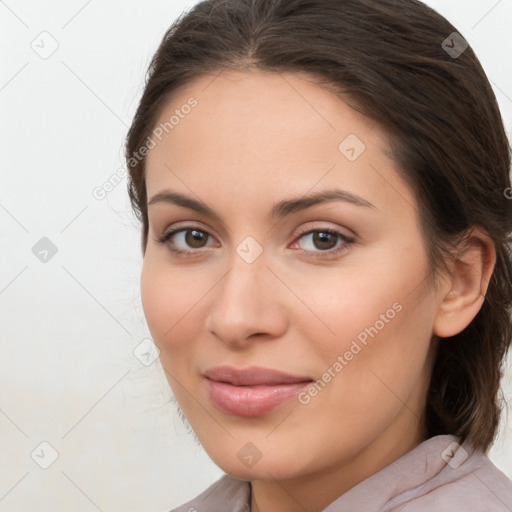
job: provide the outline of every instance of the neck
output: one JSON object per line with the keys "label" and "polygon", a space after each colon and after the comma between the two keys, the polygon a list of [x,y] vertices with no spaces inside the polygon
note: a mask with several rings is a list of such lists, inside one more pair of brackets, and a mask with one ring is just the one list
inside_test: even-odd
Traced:
{"label": "neck", "polygon": [[420,428],[411,428],[410,415],[407,419],[409,433],[398,437],[395,428],[385,432],[350,459],[335,467],[325,468],[318,472],[282,480],[275,479],[265,480],[255,480],[251,482],[251,512],[273,512],[277,510],[281,512],[320,512],[339,497],[359,483],[374,474],[416,447],[425,439]]}

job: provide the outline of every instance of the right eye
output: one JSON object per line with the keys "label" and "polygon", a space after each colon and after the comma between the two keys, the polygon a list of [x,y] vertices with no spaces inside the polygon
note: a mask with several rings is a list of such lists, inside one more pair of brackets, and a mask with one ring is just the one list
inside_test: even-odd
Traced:
{"label": "right eye", "polygon": [[208,247],[205,243],[207,243],[209,238],[213,238],[207,231],[190,226],[188,226],[178,229],[172,230],[156,240],[162,244],[166,244],[172,252],[182,254],[199,252],[196,250]]}

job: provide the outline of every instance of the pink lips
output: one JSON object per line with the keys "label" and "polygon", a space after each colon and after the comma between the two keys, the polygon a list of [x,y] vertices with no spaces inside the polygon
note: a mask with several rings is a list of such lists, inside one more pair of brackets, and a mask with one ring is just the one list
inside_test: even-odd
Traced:
{"label": "pink lips", "polygon": [[271,369],[252,367],[244,369],[238,369],[226,366],[209,369],[203,373],[211,399],[216,406],[223,411],[232,414],[245,417],[257,417],[268,413],[297,395],[302,389],[312,382],[310,377],[295,376]]}

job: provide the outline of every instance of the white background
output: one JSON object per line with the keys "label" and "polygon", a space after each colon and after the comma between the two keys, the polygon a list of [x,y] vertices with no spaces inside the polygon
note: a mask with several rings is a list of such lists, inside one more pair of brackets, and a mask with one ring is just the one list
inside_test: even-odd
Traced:
{"label": "white background", "polygon": [[[2,250],[0,270],[0,511],[165,512],[193,497],[221,475],[177,417],[159,361],[145,367],[132,352],[149,334],[140,304],[139,277],[142,262],[137,221],[130,211],[125,179],[101,201],[94,198],[91,191],[123,168],[123,140],[139,99],[145,70],[163,35],[177,15],[196,2],[170,1],[73,0],[64,1],[0,0],[2,59],[0,75],[1,133],[0,241]],[[444,14],[468,40],[480,58],[496,92],[508,130],[512,134],[512,0],[433,0],[426,2]],[[491,460],[512,478],[512,431],[510,417],[491,452]],[[45,264],[35,257],[31,249],[42,237],[48,237],[59,251]],[[58,43],[57,51],[44,60],[30,46],[39,42],[45,36],[45,48]],[[46,470],[37,465],[50,462],[51,449],[43,441],[58,451],[58,459]],[[510,364],[504,391],[512,405]]]}

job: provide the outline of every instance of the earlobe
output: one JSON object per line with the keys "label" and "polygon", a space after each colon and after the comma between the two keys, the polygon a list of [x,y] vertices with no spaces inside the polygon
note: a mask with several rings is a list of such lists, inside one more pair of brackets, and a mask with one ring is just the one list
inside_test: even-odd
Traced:
{"label": "earlobe", "polygon": [[434,326],[434,334],[442,338],[453,336],[459,333],[467,327],[481,309],[496,260],[496,252],[493,242],[487,234],[479,228],[474,228],[456,249],[455,258],[451,266],[451,274],[449,280],[449,289],[441,298]]}

